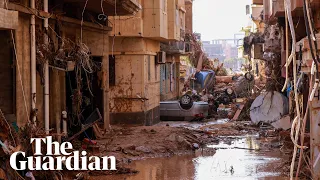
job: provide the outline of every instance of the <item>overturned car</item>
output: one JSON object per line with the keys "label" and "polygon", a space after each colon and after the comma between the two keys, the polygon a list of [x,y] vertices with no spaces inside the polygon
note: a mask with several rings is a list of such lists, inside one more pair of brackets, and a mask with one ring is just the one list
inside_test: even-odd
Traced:
{"label": "overturned car", "polygon": [[195,78],[190,81],[189,90],[185,90],[184,94],[179,100],[169,101],[164,101],[160,102],[160,120],[200,120],[209,117],[209,118],[215,116],[217,113],[218,108],[220,104],[228,105],[233,102],[233,99],[247,96],[253,86],[254,82],[253,83],[254,78],[252,74],[248,72],[243,76],[217,76],[216,78],[214,71],[208,70],[210,71],[200,71],[195,74]]}
{"label": "overturned car", "polygon": [[205,100],[200,97],[202,96],[194,92],[197,90],[212,88],[215,82],[215,75],[214,71],[203,71],[195,73],[195,79],[190,83],[194,91],[186,91],[184,95],[178,100],[172,101],[164,101],[160,102],[160,120],[187,120],[202,119],[208,117],[211,111],[210,110],[211,104],[207,97]]}
{"label": "overturned car", "polygon": [[188,120],[186,121],[197,119],[202,119],[208,116],[209,105],[208,102],[198,101],[200,102],[195,102],[190,95],[184,95],[179,99],[181,100],[173,101],[164,101],[160,102],[160,116],[161,120]]}

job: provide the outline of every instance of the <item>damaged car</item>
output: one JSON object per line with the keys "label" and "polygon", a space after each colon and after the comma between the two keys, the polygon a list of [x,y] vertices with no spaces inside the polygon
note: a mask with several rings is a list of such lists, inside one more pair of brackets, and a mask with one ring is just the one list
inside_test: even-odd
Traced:
{"label": "damaged car", "polygon": [[192,96],[185,94],[179,99],[181,100],[173,101],[164,101],[160,102],[160,119],[163,120],[184,120],[188,121],[196,119],[202,119],[208,116],[209,105],[208,102],[198,101],[194,101],[192,97]]}
{"label": "damaged car", "polygon": [[[192,91],[188,91],[182,96],[181,96],[179,100],[171,101],[164,101],[160,102],[160,119],[163,120],[199,120],[203,119],[207,117],[211,114],[212,110],[211,111],[213,102],[210,94],[206,94],[207,88],[211,89],[215,83],[215,73],[211,69],[207,71],[201,71],[196,73],[195,78],[191,81]],[[197,90],[204,91],[205,89],[205,93],[199,94],[198,95]],[[203,98],[204,95],[207,98]]]}

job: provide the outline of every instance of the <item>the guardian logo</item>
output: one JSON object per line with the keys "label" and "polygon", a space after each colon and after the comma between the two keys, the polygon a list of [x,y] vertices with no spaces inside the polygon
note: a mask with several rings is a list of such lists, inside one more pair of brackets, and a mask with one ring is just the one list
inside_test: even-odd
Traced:
{"label": "the guardian logo", "polygon": [[[18,170],[27,170],[25,169],[34,170],[62,170],[62,164],[64,164],[67,170],[116,170],[116,160],[114,156],[109,156],[101,157],[93,156],[87,157],[87,152],[85,151],[80,152],[80,151],[71,151],[73,148],[71,142],[65,142],[61,143],[61,145],[57,142],[52,142],[52,138],[53,137],[49,136],[45,138],[30,138],[30,144],[35,143],[35,152],[33,156],[26,157],[25,152],[19,151],[12,154],[10,158],[10,164],[13,169]],[[42,141],[46,146],[46,154],[43,154],[41,149]],[[27,160],[17,161],[17,156],[22,156]],[[110,162],[110,168],[108,166]],[[69,152],[66,151],[69,150]]]}

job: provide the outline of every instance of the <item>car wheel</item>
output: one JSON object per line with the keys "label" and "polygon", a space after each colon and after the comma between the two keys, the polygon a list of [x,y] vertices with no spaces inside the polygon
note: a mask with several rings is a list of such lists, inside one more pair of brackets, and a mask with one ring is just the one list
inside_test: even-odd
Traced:
{"label": "car wheel", "polygon": [[245,75],[245,78],[249,81],[253,81],[254,80],[254,76],[249,72],[248,71]]}
{"label": "car wheel", "polygon": [[220,99],[222,99],[222,103],[225,105],[228,105],[231,101],[229,97],[228,96],[224,96]]}
{"label": "car wheel", "polygon": [[230,96],[231,96],[235,93],[234,92],[232,88],[227,88],[225,91],[226,94]]}
{"label": "car wheel", "polygon": [[183,95],[180,99],[180,106],[184,109],[190,109],[192,107],[193,103],[192,97],[189,95]]}

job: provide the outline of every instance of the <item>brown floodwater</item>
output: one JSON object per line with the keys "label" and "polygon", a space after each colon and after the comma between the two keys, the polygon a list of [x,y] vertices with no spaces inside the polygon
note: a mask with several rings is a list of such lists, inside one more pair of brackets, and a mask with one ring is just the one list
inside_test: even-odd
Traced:
{"label": "brown floodwater", "polygon": [[128,167],[138,170],[139,173],[132,175],[120,175],[100,177],[93,179],[128,180],[204,180],[225,179],[229,180],[238,179],[248,180],[255,179],[272,179],[279,180],[289,178],[281,176],[280,169],[281,162],[283,161],[280,151],[268,151],[260,149],[259,141],[257,141],[255,136],[249,136],[247,137],[229,137],[233,140],[222,142],[216,145],[210,145],[206,148],[198,151],[193,155],[176,156],[165,158],[157,158],[135,161],[128,165]]}

